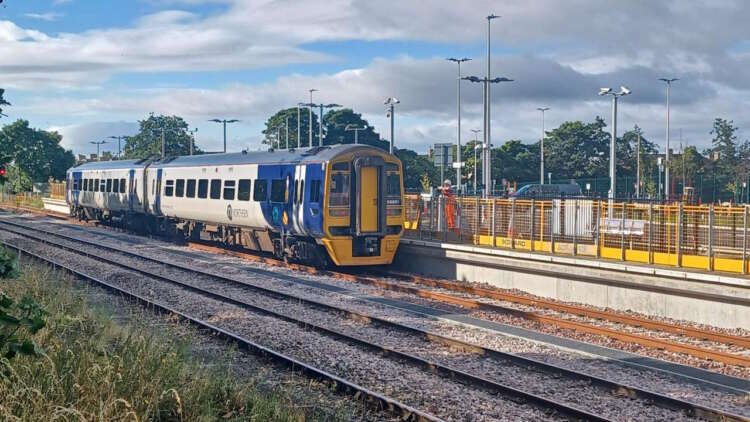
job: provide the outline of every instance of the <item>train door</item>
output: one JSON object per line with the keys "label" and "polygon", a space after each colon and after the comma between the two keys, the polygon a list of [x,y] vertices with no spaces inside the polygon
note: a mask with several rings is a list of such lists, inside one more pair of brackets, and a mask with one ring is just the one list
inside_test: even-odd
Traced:
{"label": "train door", "polygon": [[128,205],[129,211],[134,211],[134,198],[135,176],[135,169],[129,170],[128,187]]}
{"label": "train door", "polygon": [[295,232],[302,235],[307,235],[307,232],[305,228],[305,210],[304,201],[305,199],[306,165],[298,165],[295,167],[294,184],[294,191],[292,203],[293,227]]}
{"label": "train door", "polygon": [[156,179],[155,183],[156,183],[155,189],[154,200],[154,211],[156,215],[162,215],[161,208],[160,209],[161,203],[161,193],[162,179],[162,175],[163,169],[159,168],[156,173]]}
{"label": "train door", "polygon": [[78,205],[79,203],[79,198],[80,192],[82,188],[82,174],[79,170],[79,172],[72,172],[72,183],[69,184],[71,190],[72,196],[72,200],[73,204]]}
{"label": "train door", "polygon": [[325,175],[325,164],[320,164],[316,163],[307,165],[305,171],[305,180],[303,202],[303,222],[306,233],[319,236],[323,236],[323,217],[322,213],[323,205],[322,201]]}
{"label": "train door", "polygon": [[358,190],[360,194],[359,215],[359,222],[360,232],[367,233],[378,232],[379,226],[378,210],[379,206],[378,195],[380,183],[378,167],[369,166],[360,168],[360,181]]}

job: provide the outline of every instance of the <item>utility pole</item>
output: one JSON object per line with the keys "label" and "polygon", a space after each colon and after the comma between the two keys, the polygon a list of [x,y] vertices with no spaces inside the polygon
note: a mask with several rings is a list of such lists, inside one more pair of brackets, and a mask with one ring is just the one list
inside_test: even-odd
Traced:
{"label": "utility pole", "polygon": [[301,103],[297,103],[297,133],[296,144],[297,148],[301,148],[301,139],[300,141],[301,130],[300,125],[301,127],[301,122],[300,109]]}
{"label": "utility pole", "polygon": [[490,13],[487,17],[487,70],[485,87],[486,105],[485,130],[484,134],[486,139],[485,148],[485,157],[484,164],[485,170],[484,174],[485,182],[485,192],[492,192],[493,187],[491,184],[491,144],[491,84],[487,82],[491,80],[491,20],[501,17]]}
{"label": "utility pole", "polygon": [[671,83],[679,80],[679,78],[659,78],[659,80],[666,83],[666,116],[667,120],[666,131],[666,147],[665,156],[666,160],[665,167],[665,181],[664,186],[666,199],[669,200],[670,196],[670,99]]}
{"label": "utility pole", "polygon": [[384,104],[388,107],[387,117],[390,117],[390,147],[389,149],[391,155],[394,151],[394,109],[395,105],[400,103],[400,100],[394,97],[390,97],[385,100]]}
{"label": "utility pole", "polygon": [[640,199],[641,176],[641,168],[640,170],[641,162],[640,156],[641,144],[641,132],[639,127],[637,133],[637,170],[636,193],[636,198]]}
{"label": "utility pole", "polygon": [[285,144],[286,149],[289,149],[289,117],[287,114],[285,121],[285,137],[286,139]]}
{"label": "utility pole", "polygon": [[309,89],[309,96],[310,100],[308,110],[309,108],[309,128],[308,132],[309,138],[309,148],[312,148],[312,133],[313,129],[312,112],[313,102],[312,100],[313,92],[318,91],[317,89]]}
{"label": "utility pole", "polygon": [[477,165],[477,150],[480,145],[478,142],[478,136],[477,134],[483,130],[477,129],[471,129],[475,136],[474,138],[475,144],[473,150],[474,148],[474,168],[473,172],[474,184],[474,192],[476,195],[477,187],[477,174],[479,169]]}
{"label": "utility pole", "polygon": [[545,127],[545,112],[549,110],[549,107],[540,107],[536,109],[541,112],[541,117],[542,129],[540,143],[540,184],[544,184],[544,149]]}
{"label": "utility pole", "polygon": [[457,151],[456,160],[458,164],[456,168],[457,184],[459,192],[462,188],[462,166],[463,164],[461,158],[461,63],[472,60],[469,58],[448,58],[447,60],[457,63],[458,67],[457,88]]}

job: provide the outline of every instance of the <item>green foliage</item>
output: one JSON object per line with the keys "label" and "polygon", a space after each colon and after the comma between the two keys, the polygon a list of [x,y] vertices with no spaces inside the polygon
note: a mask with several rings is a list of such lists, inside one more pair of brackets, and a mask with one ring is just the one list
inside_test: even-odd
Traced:
{"label": "green foliage", "polygon": [[420,179],[421,186],[422,188],[422,192],[427,193],[431,192],[431,185],[429,177],[425,172]]}
{"label": "green foliage", "polygon": [[21,169],[17,165],[10,165],[6,166],[6,183],[10,185],[10,190],[15,193],[28,192],[32,190],[33,183],[31,178]]}
{"label": "green foliage", "polygon": [[602,118],[598,117],[593,123],[586,123],[579,121],[564,123],[554,130],[548,131],[545,141],[545,172],[553,172],[553,178],[562,179],[593,177],[602,177],[608,174],[609,149],[610,135],[604,131],[605,124]]}
{"label": "green foliage", "polygon": [[[192,136],[188,131],[188,124],[179,116],[151,115],[144,120],[139,121],[139,132],[135,135],[127,138],[122,153],[124,159],[140,159],[152,156],[160,156],[162,147],[162,128],[166,146],[166,156],[188,155],[190,151],[190,144],[193,140]],[[200,150],[194,147],[194,154],[201,154]]]}
{"label": "green foliage", "polygon": [[[262,132],[267,137],[261,142],[271,145],[276,146],[277,127],[279,128],[280,140],[282,147],[286,146],[286,132],[284,126],[288,120],[289,126],[289,147],[296,148],[300,146],[297,137],[297,108],[293,107],[279,111],[268,119]],[[300,108],[300,128],[301,146],[306,148],[309,144],[309,122],[310,120],[308,108]],[[319,127],[317,117],[317,113],[313,110],[312,118],[313,120],[313,146],[318,145],[318,141],[319,135],[318,131]]]}
{"label": "green foliage", "polygon": [[16,302],[4,293],[0,292],[0,354],[9,360],[20,354],[34,356],[41,354],[42,350],[31,337],[44,327],[46,323],[45,318],[46,313],[36,301],[28,296],[23,296],[20,301]]}
{"label": "green foliage", "polygon": [[389,142],[382,139],[378,133],[374,131],[374,127],[369,124],[366,120],[362,118],[360,113],[356,113],[351,109],[345,108],[328,111],[324,116],[325,128],[324,145],[341,144],[353,144],[355,135],[354,131],[345,131],[347,125],[365,129],[358,131],[357,140],[359,144],[364,144],[377,147],[385,150],[389,150]]}
{"label": "green foliage", "polygon": [[405,149],[395,149],[395,155],[402,161],[404,182],[405,189],[412,190],[416,190],[423,189],[422,179],[426,174],[431,186],[439,186],[441,182],[439,180],[439,169],[435,167],[431,159],[425,156],[419,155],[413,151]]}
{"label": "green foliage", "polygon": [[0,278],[4,279],[9,278],[16,277],[18,274],[18,268],[17,259],[16,255],[4,246],[0,246]]}
{"label": "green foliage", "polygon": [[[56,132],[52,132],[31,128],[28,121],[19,119],[13,123],[4,126],[0,132],[0,163],[14,163],[34,182],[47,182],[50,178],[61,180],[65,178],[66,170],[72,166],[75,160],[71,151],[63,148],[60,144],[62,136]],[[12,175],[8,175],[9,180]]]}
{"label": "green foliage", "polygon": [[3,115],[2,110],[2,106],[9,106],[12,104],[8,102],[8,101],[4,99],[4,95],[5,91],[4,89],[0,88],[0,117],[4,116]]}

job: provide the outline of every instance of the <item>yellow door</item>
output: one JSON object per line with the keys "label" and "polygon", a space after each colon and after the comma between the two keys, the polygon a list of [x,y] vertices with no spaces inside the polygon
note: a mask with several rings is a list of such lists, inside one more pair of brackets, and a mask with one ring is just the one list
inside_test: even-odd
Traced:
{"label": "yellow door", "polygon": [[377,232],[378,230],[378,177],[378,169],[375,167],[361,167],[360,206],[360,226],[362,232]]}

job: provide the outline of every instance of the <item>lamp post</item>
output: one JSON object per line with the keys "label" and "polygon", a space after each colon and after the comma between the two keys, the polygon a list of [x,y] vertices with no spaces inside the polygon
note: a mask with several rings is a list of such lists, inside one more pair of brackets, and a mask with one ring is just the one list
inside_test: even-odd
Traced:
{"label": "lamp post", "polygon": [[312,132],[313,128],[312,115],[312,107],[314,107],[313,101],[312,100],[313,92],[318,91],[317,89],[309,89],[309,96],[310,100],[308,104],[309,112],[309,127],[308,131],[309,139],[309,147],[312,148]]}
{"label": "lamp post", "polygon": [[188,130],[191,136],[189,148],[189,155],[193,156],[194,152],[195,135],[198,131],[197,127],[192,130]]}
{"label": "lamp post", "polygon": [[[485,132],[484,132],[486,140],[485,145],[485,156],[483,162],[485,173],[484,171],[486,181],[485,196],[488,188],[492,191],[491,178],[491,164],[492,160],[491,153],[491,87],[490,83],[485,83],[485,90],[486,102],[485,111],[486,115],[485,120]],[[485,78],[488,82],[492,80],[491,77],[491,20],[501,17],[490,13],[487,17],[487,72]]]}
{"label": "lamp post", "polygon": [[[461,77],[461,79],[476,83],[483,83],[485,95],[484,98],[485,120],[484,124],[483,161],[483,184],[491,190],[491,145],[489,132],[489,97],[486,95],[489,89],[490,83],[511,82],[514,80],[504,77],[500,77],[492,79],[486,78],[481,78],[474,76]],[[487,189],[485,189],[485,198],[487,195]]]}
{"label": "lamp post", "polygon": [[239,122],[239,120],[235,119],[211,119],[210,122],[222,123],[223,125],[223,152],[226,153],[227,149],[227,136],[226,127],[227,123],[232,123]]}
{"label": "lamp post", "polygon": [[90,141],[91,144],[95,144],[97,148],[97,161],[101,161],[100,156],[100,145],[107,143],[106,139],[101,141]]}
{"label": "lamp post", "polygon": [[118,142],[118,159],[121,158],[121,140],[126,139],[129,137],[124,135],[122,136],[110,136],[107,138],[112,139],[116,139]]}
{"label": "lamp post", "polygon": [[615,92],[610,88],[601,88],[599,94],[600,96],[604,96],[608,95],[612,96],[612,125],[610,151],[610,167],[609,171],[610,175],[610,190],[608,196],[610,203],[610,213],[613,213],[612,204],[616,194],[616,147],[617,125],[617,108],[618,98],[629,94],[632,92],[626,87],[622,85],[619,92]]}
{"label": "lamp post", "polygon": [[474,146],[474,175],[474,192],[476,196],[477,190],[477,175],[478,171],[477,160],[477,151],[481,149],[482,149],[482,145],[478,143]]}
{"label": "lamp post", "polygon": [[541,112],[541,117],[542,129],[540,143],[540,184],[544,184],[544,149],[545,127],[545,112],[549,110],[549,107],[540,107],[536,109]]}
{"label": "lamp post", "polygon": [[385,117],[390,117],[390,147],[389,149],[391,155],[394,151],[394,109],[395,105],[400,103],[400,100],[394,97],[389,97],[383,102],[387,107],[387,116]]}
{"label": "lamp post", "polygon": [[288,149],[289,149],[289,116],[286,116],[285,123],[285,148]]}
{"label": "lamp post", "polygon": [[469,58],[446,58],[449,61],[457,63],[458,70],[457,83],[457,152],[456,159],[458,163],[458,167],[456,168],[458,189],[461,190],[462,184],[462,173],[461,150],[461,63],[472,60]]}
{"label": "lamp post", "polygon": [[297,132],[296,145],[298,148],[301,147],[301,142],[300,138],[301,134],[301,121],[300,108],[302,104],[302,103],[298,102],[297,105]]}
{"label": "lamp post", "polygon": [[665,163],[665,179],[664,186],[665,198],[669,201],[670,191],[670,126],[670,98],[671,84],[674,82],[679,80],[679,78],[659,78],[659,80],[666,83],[666,117],[667,121],[666,128],[666,140]]}
{"label": "lamp post", "polygon": [[361,127],[351,124],[347,124],[345,127],[345,131],[354,131],[354,144],[358,144],[358,132],[361,130],[365,130],[366,126]]}
{"label": "lamp post", "polygon": [[319,146],[323,146],[323,113],[325,108],[332,108],[341,107],[341,105],[333,103],[331,104],[325,104],[321,103],[317,105],[320,107],[320,113],[319,120],[320,118],[319,131]]}

